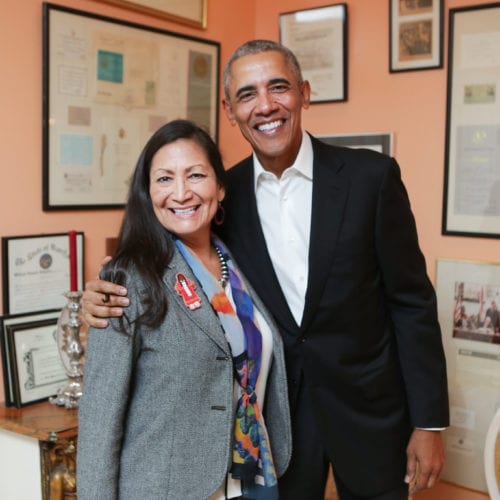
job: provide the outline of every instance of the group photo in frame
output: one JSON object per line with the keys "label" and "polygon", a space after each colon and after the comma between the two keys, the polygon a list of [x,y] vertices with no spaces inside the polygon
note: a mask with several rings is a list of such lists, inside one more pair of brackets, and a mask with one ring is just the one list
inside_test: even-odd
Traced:
{"label": "group photo in frame", "polygon": [[383,133],[371,133],[349,134],[316,135],[317,138],[328,144],[345,147],[370,149],[389,156],[393,156],[392,134],[385,132]]}
{"label": "group photo in frame", "polygon": [[441,477],[445,480],[470,489],[487,492],[483,452],[487,433],[496,412],[500,405],[500,314],[500,263],[479,262],[447,259],[438,259],[436,266],[436,289],[439,319],[446,358],[450,405],[450,425],[443,433],[447,458]]}
{"label": "group photo in frame", "polygon": [[500,238],[500,170],[498,166],[500,157],[500,100],[497,92],[500,88],[500,3],[449,9],[449,29],[445,158],[442,234],[453,235]]}
{"label": "group photo in frame", "polygon": [[[15,314],[26,313],[64,307],[66,300],[63,294],[70,289],[70,241],[67,233],[56,233],[21,236],[10,236],[2,237],[2,277],[3,310],[5,314]],[[76,254],[75,258],[76,284],[77,289],[83,289],[84,279],[84,232],[76,232]]]}
{"label": "group photo in frame", "polygon": [[207,24],[207,0],[95,0],[97,1],[114,5],[125,8],[131,9],[142,13],[199,28],[206,28]]}
{"label": "group photo in frame", "polygon": [[0,317],[0,345],[2,360],[5,401],[6,406],[13,406],[20,408],[29,404],[45,399],[56,394],[58,389],[66,382],[67,376],[57,346],[57,323],[61,310],[53,310],[42,313],[37,313],[14,315],[5,315]]}
{"label": "group photo in frame", "polygon": [[149,138],[163,124],[173,119],[182,118],[193,120],[202,127],[217,141],[219,98],[219,43],[45,3],[43,7],[43,204],[43,210],[122,208],[125,203],[130,178],[142,149]]}
{"label": "group photo in frame", "polygon": [[311,88],[311,104],[338,101],[346,101],[348,97],[348,62],[347,29],[348,25],[347,12],[347,5],[342,3],[320,7],[283,13],[279,15],[279,24],[280,42],[291,50],[296,56],[301,67],[303,78],[309,81]]}
{"label": "group photo in frame", "polygon": [[443,68],[443,27],[444,21],[443,16],[444,0],[389,0],[389,40],[389,66],[390,72],[395,72],[416,70]]}

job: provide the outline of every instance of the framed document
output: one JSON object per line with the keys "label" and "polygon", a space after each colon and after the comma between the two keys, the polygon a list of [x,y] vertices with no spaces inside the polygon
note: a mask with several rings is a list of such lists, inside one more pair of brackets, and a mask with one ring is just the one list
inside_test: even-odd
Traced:
{"label": "framed document", "polygon": [[219,43],[213,42],[44,3],[43,168],[43,210],[124,207],[129,181],[140,153],[151,134],[167,121],[178,118],[191,119],[207,130],[213,138],[217,139],[218,115]]}
{"label": "framed document", "polygon": [[[2,237],[3,308],[4,313],[9,314],[26,313],[64,307],[66,302],[63,293],[70,289],[70,270],[69,239],[67,233],[23,236]],[[76,236],[76,243],[77,251],[76,262],[77,288],[82,290],[84,281],[84,232],[78,232]]]}
{"label": "framed document", "polygon": [[449,43],[446,130],[444,199],[443,208],[442,233],[450,235],[472,236],[496,238],[500,236],[500,99],[496,91],[500,89],[500,3],[453,9],[449,11]]}
{"label": "framed document", "polygon": [[354,135],[348,134],[326,135],[315,135],[315,137],[328,144],[354,148],[361,148],[370,149],[390,156],[393,154],[392,149],[392,133],[364,133]]}
{"label": "framed document", "polygon": [[5,315],[0,318],[0,345],[1,349],[6,405],[20,407],[48,397],[55,394],[67,379],[57,347],[56,335],[57,321],[60,315],[60,309],[41,313],[22,315]]}
{"label": "framed document", "polygon": [[443,432],[447,458],[441,478],[462,486],[483,492],[487,491],[483,459],[484,444],[490,423],[500,405],[500,263],[491,263],[438,259],[437,264],[437,286],[438,310],[446,358],[450,403],[450,426]]}
{"label": "framed document", "polygon": [[335,4],[328,6],[284,13],[279,15],[280,42],[291,50],[296,56],[301,67],[304,79],[309,81],[311,86],[311,103],[316,103],[336,101],[346,101],[348,97],[347,86],[348,81],[347,72],[347,4]]}
{"label": "framed document", "polygon": [[207,22],[207,0],[97,0],[99,1],[135,10],[143,13],[188,25],[200,28],[206,28]]}
{"label": "framed document", "polygon": [[390,60],[390,72],[441,68],[443,64],[443,0],[390,0],[389,4],[390,14],[390,42],[389,46]]}

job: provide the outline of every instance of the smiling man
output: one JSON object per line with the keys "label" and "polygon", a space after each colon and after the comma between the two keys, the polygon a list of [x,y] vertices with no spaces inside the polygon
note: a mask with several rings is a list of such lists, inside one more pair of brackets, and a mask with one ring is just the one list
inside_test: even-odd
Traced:
{"label": "smiling man", "polygon": [[[448,403],[445,361],[437,316],[435,292],[427,276],[424,258],[419,248],[415,222],[396,160],[372,151],[328,146],[302,130],[301,111],[309,107],[310,89],[292,52],[274,41],[253,40],[236,49],[224,69],[224,108],[230,123],[239,127],[254,153],[231,169],[225,201],[226,219],[220,231],[238,263],[275,318],[285,345],[293,430],[293,454],[289,469],[279,481],[280,497],[285,500],[323,500],[328,468],[333,465],[340,500],[402,500],[412,493],[432,486],[438,480],[445,458],[440,430],[448,425]],[[127,299],[113,297],[103,306],[103,293],[126,294],[113,284],[95,281],[88,283],[85,297],[87,321],[96,327],[105,324],[96,317],[118,316]]]}
{"label": "smiling man", "polygon": [[439,430],[448,425],[448,407],[446,371],[434,291],[428,279],[406,191],[401,181],[399,167],[393,159],[368,150],[353,150],[328,146],[302,131],[301,114],[310,104],[310,84],[303,80],[297,60],[289,50],[275,42],[254,40],[243,45],[231,56],[224,70],[224,109],[231,124],[238,125],[254,154],[229,170],[229,185],[223,236],[254,287],[274,315],[285,342],[294,434],[292,463],[279,484],[282,499],[322,499],[329,465],[333,465],[340,499],[407,499],[409,482],[413,492],[432,486],[438,479],[445,458]]}

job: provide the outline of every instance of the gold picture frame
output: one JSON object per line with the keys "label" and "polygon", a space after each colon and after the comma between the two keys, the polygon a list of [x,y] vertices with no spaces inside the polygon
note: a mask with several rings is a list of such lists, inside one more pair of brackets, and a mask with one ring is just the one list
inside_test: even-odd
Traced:
{"label": "gold picture frame", "polygon": [[207,25],[207,0],[113,0],[95,0],[97,1],[130,9],[156,17],[160,17],[172,21],[198,28],[206,29]]}

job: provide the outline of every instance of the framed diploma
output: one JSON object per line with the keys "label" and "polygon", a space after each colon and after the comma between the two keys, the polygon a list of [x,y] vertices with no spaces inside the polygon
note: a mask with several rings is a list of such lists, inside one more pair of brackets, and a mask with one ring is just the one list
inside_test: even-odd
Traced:
{"label": "framed diploma", "polygon": [[206,28],[207,22],[207,0],[96,0],[102,2],[134,10],[143,13],[199,28]]}
{"label": "framed diploma", "polygon": [[393,154],[392,149],[392,133],[364,133],[358,134],[316,135],[315,136],[325,143],[333,145],[354,148],[361,148],[370,149],[390,156]]}
{"label": "framed diploma", "polygon": [[58,351],[56,337],[57,322],[61,310],[55,310],[46,312],[24,315],[7,315],[0,317],[0,345],[1,349],[6,405],[20,407],[46,398],[57,393],[58,389],[65,383],[67,377]]}
{"label": "framed diploma", "polygon": [[500,88],[500,2],[472,7],[449,9],[449,38],[445,161],[442,234],[496,238],[500,237],[500,97],[497,92]]}
{"label": "framed diploma", "polygon": [[124,207],[130,178],[140,153],[150,136],[164,123],[175,118],[188,118],[203,127],[217,140],[218,121],[219,43],[96,15],[60,6],[43,3],[43,210],[105,208]]}
{"label": "framed diploma", "polygon": [[301,67],[304,79],[309,81],[311,88],[311,103],[316,103],[336,101],[346,101],[348,97],[347,86],[348,81],[347,72],[347,4],[341,3],[322,7],[284,13],[279,15],[280,42],[291,50],[296,56]]}
{"label": "framed diploma", "polygon": [[[70,255],[70,241],[67,233],[21,236],[2,237],[3,308],[4,314],[16,314],[40,311],[56,308],[60,309],[67,303],[63,293],[70,289],[71,276]],[[76,235],[76,289],[82,289],[84,281],[84,233],[79,231]]]}
{"label": "framed diploma", "polygon": [[500,406],[500,263],[494,263],[437,259],[437,283],[436,288],[439,318],[446,358],[450,404],[450,425],[444,432],[446,462],[442,474],[442,479],[470,489],[487,492],[487,482],[484,469],[483,452],[489,427],[494,416]]}
{"label": "framed diploma", "polygon": [[389,5],[390,13],[390,42],[389,46],[390,60],[390,72],[395,72],[441,68],[443,64],[443,0],[390,0]]}

